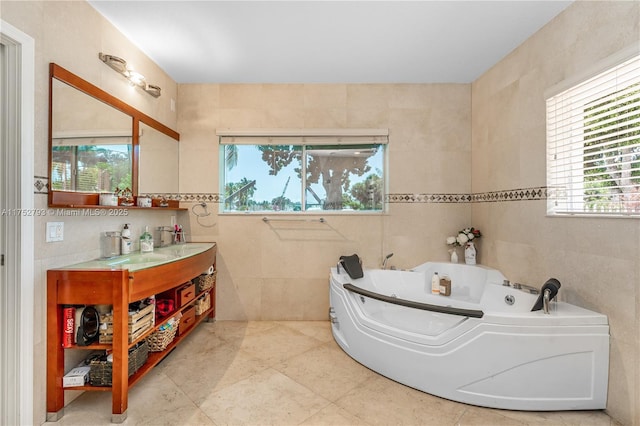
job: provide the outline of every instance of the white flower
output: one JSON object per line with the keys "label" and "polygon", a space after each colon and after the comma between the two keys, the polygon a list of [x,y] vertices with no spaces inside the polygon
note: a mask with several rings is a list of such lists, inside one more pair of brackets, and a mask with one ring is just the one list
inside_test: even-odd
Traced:
{"label": "white flower", "polygon": [[450,245],[456,244],[456,237],[450,236],[451,237],[447,237],[446,243],[449,245]]}
{"label": "white flower", "polygon": [[473,233],[468,233],[467,236],[469,240],[470,241],[474,239],[474,237]]}
{"label": "white flower", "polygon": [[463,245],[469,240],[467,236],[463,233],[459,233],[457,237],[457,240],[460,245]]}

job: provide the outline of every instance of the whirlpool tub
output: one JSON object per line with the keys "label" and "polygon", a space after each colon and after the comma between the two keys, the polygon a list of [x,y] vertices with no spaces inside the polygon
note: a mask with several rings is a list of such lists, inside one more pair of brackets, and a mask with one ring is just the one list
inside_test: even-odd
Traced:
{"label": "whirlpool tub", "polygon": [[[474,405],[515,410],[564,410],[605,409],[607,396],[609,355],[609,330],[607,316],[563,302],[553,302],[547,314],[543,310],[531,311],[539,296],[530,289],[505,284],[505,277],[497,270],[479,266],[445,263],[424,263],[411,271],[365,270],[363,279],[352,279],[342,270],[330,269],[330,316],[334,338],[346,353],[365,366],[395,381],[437,396]],[[431,295],[431,278],[434,272],[451,279],[451,296]]]}

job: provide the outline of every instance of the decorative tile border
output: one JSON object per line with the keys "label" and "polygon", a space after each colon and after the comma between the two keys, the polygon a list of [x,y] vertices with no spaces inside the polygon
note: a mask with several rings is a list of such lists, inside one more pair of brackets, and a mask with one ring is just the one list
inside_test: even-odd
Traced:
{"label": "decorative tile border", "polygon": [[548,197],[548,191],[547,187],[536,187],[532,188],[528,188],[509,190],[497,191],[473,194],[473,198],[472,202],[499,202],[512,201],[535,200],[546,200]]}
{"label": "decorative tile border", "polygon": [[48,177],[38,176],[34,176],[34,194],[48,194],[49,188],[49,179]]}
{"label": "decorative tile border", "polygon": [[[455,194],[423,193],[419,194],[413,193],[394,193],[386,195],[386,203],[473,203],[496,202],[518,201],[531,200],[546,200],[552,190],[546,187],[533,187],[529,188],[495,191],[470,194]],[[175,200],[183,202],[194,202],[223,203],[224,199],[220,193],[149,193],[140,195],[149,196],[153,198],[160,198],[164,197],[168,200]],[[34,194],[47,194],[49,190],[49,178],[41,176],[34,176]]]}
{"label": "decorative tile border", "polygon": [[163,197],[167,200],[175,200],[180,201],[181,197],[179,193],[143,193],[138,195],[153,198],[163,198]]}
{"label": "decorative tile border", "polygon": [[388,194],[386,198],[386,203],[466,203],[471,202],[472,198],[471,194]]}
{"label": "decorative tile border", "polygon": [[187,202],[202,202],[200,201],[215,203],[220,203],[224,201],[219,193],[184,193],[180,195],[180,201]]}
{"label": "decorative tile border", "polygon": [[386,203],[472,203],[495,202],[517,201],[530,200],[546,200],[548,197],[548,191],[547,187],[535,187],[528,188],[468,194],[387,194]]}

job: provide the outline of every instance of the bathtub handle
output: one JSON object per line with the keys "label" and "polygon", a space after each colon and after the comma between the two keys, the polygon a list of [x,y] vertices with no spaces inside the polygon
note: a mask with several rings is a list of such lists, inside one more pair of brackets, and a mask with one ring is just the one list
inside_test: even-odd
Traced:
{"label": "bathtub handle", "polygon": [[337,316],[333,307],[330,307],[329,310],[329,318],[331,323],[334,324],[338,324],[338,320]]}
{"label": "bathtub handle", "polygon": [[484,314],[482,310],[477,310],[457,308],[449,306],[442,306],[423,303],[403,299],[395,298],[366,290],[349,283],[345,283],[342,287],[351,292],[374,299],[393,304],[423,310],[454,315],[477,318],[482,318]]}

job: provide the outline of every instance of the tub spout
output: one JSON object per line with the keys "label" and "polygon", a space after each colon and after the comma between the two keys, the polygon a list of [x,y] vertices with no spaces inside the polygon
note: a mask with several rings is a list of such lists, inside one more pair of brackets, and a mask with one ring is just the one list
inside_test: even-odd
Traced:
{"label": "tub spout", "polygon": [[545,289],[543,293],[543,311],[545,314],[549,314],[549,306],[551,290],[549,289]]}
{"label": "tub spout", "polygon": [[382,265],[382,269],[386,269],[386,267],[389,257],[390,259],[393,255],[393,253],[389,253],[383,260]]}
{"label": "tub spout", "polygon": [[531,311],[541,310],[542,309],[545,314],[549,314],[549,303],[557,294],[562,284],[555,278],[551,278],[542,286],[540,294],[538,298]]}

